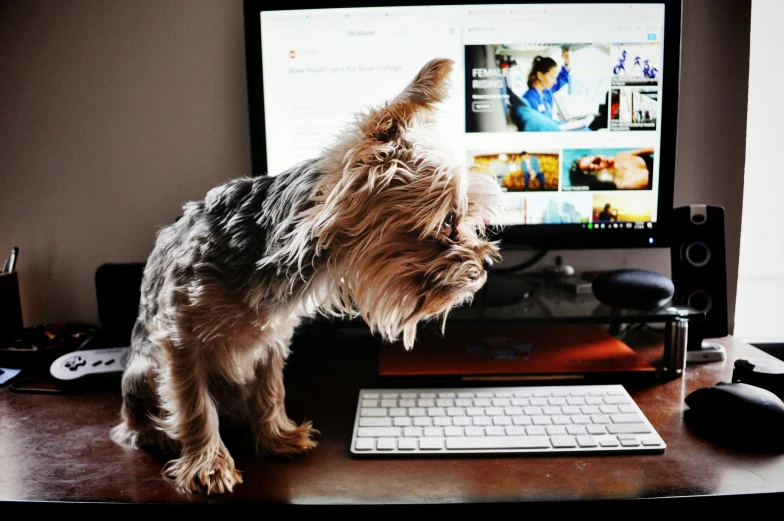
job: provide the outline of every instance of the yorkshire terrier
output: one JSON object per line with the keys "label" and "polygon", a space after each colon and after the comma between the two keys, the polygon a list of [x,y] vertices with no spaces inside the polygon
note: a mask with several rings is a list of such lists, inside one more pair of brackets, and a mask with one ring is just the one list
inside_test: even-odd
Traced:
{"label": "yorkshire terrier", "polygon": [[487,238],[486,223],[497,222],[503,210],[503,195],[494,177],[453,160],[433,129],[439,103],[445,99],[453,61],[436,58],[425,65],[407,87],[392,100],[359,116],[319,158],[305,161],[279,175],[236,179],[210,190],[204,200],[185,203],[183,217],[160,231],[144,271],[139,314],[133,330],[131,352],[122,380],[121,421],[110,434],[116,443],[132,447],[158,447],[178,455],[163,467],[180,491],[209,494],[230,492],[243,480],[219,434],[219,421],[249,423],[258,452],[276,455],[303,454],[316,446],[310,421],[299,426],[287,417],[284,406],[283,370],[294,330],[303,319],[321,314],[332,316],[361,316],[373,332],[391,343],[401,337],[406,350],[413,347],[418,321],[445,318],[452,307],[468,302],[483,285],[494,260],[500,259],[498,245]]}

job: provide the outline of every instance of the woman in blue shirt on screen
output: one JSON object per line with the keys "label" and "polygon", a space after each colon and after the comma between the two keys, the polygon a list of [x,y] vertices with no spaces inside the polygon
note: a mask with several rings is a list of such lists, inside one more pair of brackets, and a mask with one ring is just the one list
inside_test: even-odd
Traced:
{"label": "woman in blue shirt on screen", "polygon": [[553,114],[553,93],[559,90],[570,82],[569,70],[570,54],[569,49],[563,49],[564,66],[559,70],[556,62],[552,58],[539,56],[534,58],[527,82],[529,89],[522,96],[533,109],[555,121]]}

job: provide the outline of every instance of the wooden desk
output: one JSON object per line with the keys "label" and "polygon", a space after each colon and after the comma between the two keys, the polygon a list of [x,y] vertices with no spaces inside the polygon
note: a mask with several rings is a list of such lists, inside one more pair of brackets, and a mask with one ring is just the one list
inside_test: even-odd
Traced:
{"label": "wooden desk", "polygon": [[[161,475],[162,460],[148,452],[122,449],[109,440],[109,430],[117,421],[121,402],[119,392],[51,396],[0,392],[0,500],[17,502],[126,503],[161,505],[251,505],[268,507],[382,505],[384,509],[417,505],[442,506],[463,514],[467,506],[513,508],[520,513],[569,507],[630,508],[649,513],[658,508],[670,508],[685,497],[705,509],[705,498],[722,508],[729,499],[759,507],[764,500],[781,501],[784,493],[784,455],[735,451],[697,436],[683,423],[684,397],[698,388],[730,380],[734,359],[769,356],[759,350],[730,338],[722,341],[728,352],[727,361],[689,366],[683,378],[629,391],[666,442],[668,447],[662,455],[467,457],[415,459],[353,459],[349,450],[358,390],[363,387],[384,387],[375,375],[378,349],[364,338],[317,335],[298,338],[286,372],[288,413],[295,420],[311,419],[321,432],[319,447],[309,455],[295,460],[272,459],[243,453],[241,443],[227,442],[246,481],[230,496],[211,498],[179,494]],[[660,345],[639,346],[640,352],[653,359],[660,355]],[[659,501],[621,501],[647,498]]]}

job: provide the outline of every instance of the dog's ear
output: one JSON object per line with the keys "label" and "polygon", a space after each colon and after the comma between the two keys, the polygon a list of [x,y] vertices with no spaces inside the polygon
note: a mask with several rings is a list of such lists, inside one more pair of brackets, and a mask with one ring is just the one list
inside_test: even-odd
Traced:
{"label": "dog's ear", "polygon": [[449,85],[449,76],[452,70],[454,61],[450,59],[438,58],[430,61],[424,65],[410,84],[388,104],[378,110],[374,111],[360,124],[364,135],[371,139],[383,142],[395,141],[405,128],[409,127],[415,119],[423,118],[426,120],[435,107],[446,98]]}

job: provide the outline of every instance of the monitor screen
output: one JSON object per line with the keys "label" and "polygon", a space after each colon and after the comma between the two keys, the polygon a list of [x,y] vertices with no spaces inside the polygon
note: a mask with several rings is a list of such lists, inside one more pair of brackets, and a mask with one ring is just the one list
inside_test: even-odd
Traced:
{"label": "monitor screen", "polygon": [[385,6],[304,8],[293,3],[286,9],[265,10],[259,2],[246,1],[246,28],[251,131],[254,175],[277,175],[303,160],[317,157],[359,110],[393,99],[428,60],[438,57],[454,59],[450,93],[440,110],[439,129],[467,164],[494,174],[510,205],[501,222],[491,223],[504,242],[544,248],[667,247],[667,224],[672,206],[680,35],[680,3],[667,0],[659,3],[513,3]]}

